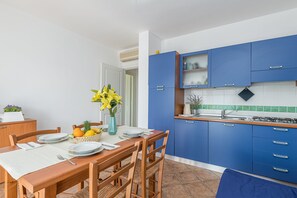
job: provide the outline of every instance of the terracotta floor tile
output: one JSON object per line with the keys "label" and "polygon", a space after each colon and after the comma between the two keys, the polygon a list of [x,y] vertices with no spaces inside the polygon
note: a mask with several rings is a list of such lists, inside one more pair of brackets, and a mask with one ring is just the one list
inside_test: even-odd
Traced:
{"label": "terracotta floor tile", "polygon": [[213,192],[216,194],[219,186],[220,180],[212,180],[208,181],[205,181],[204,184],[206,186]]}
{"label": "terracotta floor tile", "polygon": [[177,175],[178,180],[183,184],[191,183],[195,182],[200,181],[197,177],[195,173],[196,172],[190,171],[186,171],[188,172],[179,172]]}
{"label": "terracotta floor tile", "polygon": [[162,192],[163,198],[175,198],[173,197],[180,198],[189,198],[191,196],[184,187],[184,186],[180,184],[178,185],[171,185],[167,187],[164,187],[163,190],[163,194]]}
{"label": "terracotta floor tile", "polygon": [[194,182],[196,183],[192,183],[184,185],[184,187],[187,191],[188,192],[190,193],[192,197],[208,197],[215,196],[215,193],[213,192],[207,187],[202,183],[204,182]]}
{"label": "terracotta floor tile", "polygon": [[206,169],[200,169],[196,171],[194,172],[196,172],[196,176],[202,181],[215,180],[221,179],[219,178],[221,177],[215,174],[211,171]]}
{"label": "terracotta floor tile", "polygon": [[163,181],[162,186],[165,186],[163,187],[170,185],[177,184],[181,184],[178,178],[178,174],[164,174],[163,177]]}

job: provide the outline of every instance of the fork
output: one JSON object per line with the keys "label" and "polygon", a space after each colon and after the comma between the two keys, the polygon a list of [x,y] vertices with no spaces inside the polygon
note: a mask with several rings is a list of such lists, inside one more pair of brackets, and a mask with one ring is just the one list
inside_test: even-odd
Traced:
{"label": "fork", "polygon": [[76,163],[72,161],[71,160],[64,157],[59,154],[58,153],[57,158],[60,160],[67,160],[70,164],[75,165],[76,165]]}

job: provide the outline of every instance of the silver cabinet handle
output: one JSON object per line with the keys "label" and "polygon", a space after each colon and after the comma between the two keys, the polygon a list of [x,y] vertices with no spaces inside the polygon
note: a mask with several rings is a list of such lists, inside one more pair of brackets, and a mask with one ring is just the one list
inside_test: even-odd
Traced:
{"label": "silver cabinet handle", "polygon": [[282,145],[288,145],[288,142],[278,141],[271,141],[275,144]]}
{"label": "silver cabinet handle", "polygon": [[164,89],[162,88],[157,88],[157,91],[164,91]]}
{"label": "silver cabinet handle", "polygon": [[274,131],[287,132],[288,132],[288,129],[284,128],[273,128]]}
{"label": "silver cabinet handle", "polygon": [[186,123],[190,124],[194,124],[194,121],[186,121]]}
{"label": "silver cabinet handle", "polygon": [[288,173],[289,171],[290,170],[281,168],[273,167],[273,170],[285,173]]}
{"label": "silver cabinet handle", "polygon": [[6,126],[0,126],[0,129],[4,129],[8,127]]}
{"label": "silver cabinet handle", "polygon": [[225,122],[224,126],[233,127],[234,127],[234,124],[226,124]]}
{"label": "silver cabinet handle", "polygon": [[282,69],[284,67],[281,65],[279,66],[270,66],[269,69]]}
{"label": "silver cabinet handle", "polygon": [[155,87],[160,88],[164,88],[164,85],[158,85]]}
{"label": "silver cabinet handle", "polygon": [[235,86],[235,84],[233,83],[231,84],[226,84],[223,86],[227,87],[230,86]]}
{"label": "silver cabinet handle", "polygon": [[273,156],[277,158],[288,159],[289,157],[285,155],[275,154],[273,152]]}

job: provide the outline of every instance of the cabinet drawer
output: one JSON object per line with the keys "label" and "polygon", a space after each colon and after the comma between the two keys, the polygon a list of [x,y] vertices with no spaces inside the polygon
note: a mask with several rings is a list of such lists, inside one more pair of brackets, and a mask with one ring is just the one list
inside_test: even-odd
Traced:
{"label": "cabinet drawer", "polygon": [[279,153],[281,154],[297,157],[297,144],[296,140],[289,139],[285,140],[280,140],[276,138],[262,138],[254,137],[253,140],[253,149],[255,150],[267,152]]}
{"label": "cabinet drawer", "polygon": [[283,141],[289,140],[287,139],[297,140],[297,129],[289,128],[278,127],[262,126],[253,126],[253,137],[260,137],[267,138],[271,138]]}
{"label": "cabinet drawer", "polygon": [[271,165],[264,164],[255,162],[253,165],[253,172],[256,174],[269,177],[272,178],[289,182],[297,183],[297,169],[293,169],[285,167],[279,167]]}
{"label": "cabinet drawer", "polygon": [[267,164],[271,165],[275,167],[285,167],[291,169],[297,169],[297,157],[295,156],[289,155],[285,153],[279,152],[272,152],[274,151],[269,152],[254,150],[253,153],[253,162],[256,163]]}

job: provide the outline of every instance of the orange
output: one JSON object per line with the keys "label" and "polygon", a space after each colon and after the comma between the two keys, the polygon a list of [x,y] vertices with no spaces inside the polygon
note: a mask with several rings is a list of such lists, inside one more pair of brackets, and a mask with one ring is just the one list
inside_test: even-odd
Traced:
{"label": "orange", "polygon": [[73,131],[73,136],[76,137],[81,137],[85,134],[84,133],[80,128],[75,128]]}

